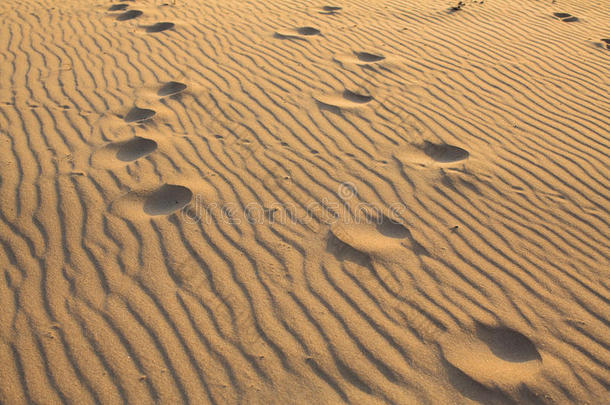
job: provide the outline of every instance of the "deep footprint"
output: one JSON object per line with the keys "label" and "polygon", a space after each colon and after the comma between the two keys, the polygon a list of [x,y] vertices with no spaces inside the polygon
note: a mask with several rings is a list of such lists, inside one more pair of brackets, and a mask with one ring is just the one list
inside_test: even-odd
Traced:
{"label": "deep footprint", "polygon": [[513,388],[522,384],[531,376],[537,373],[542,363],[542,358],[533,342],[524,335],[512,329],[502,326],[489,326],[477,323],[474,335],[466,335],[461,339],[451,339],[444,343],[442,348],[443,356],[449,364],[473,380],[488,387],[501,386],[507,388]]}
{"label": "deep footprint", "polygon": [[561,21],[566,22],[573,22],[578,21],[578,18],[568,13],[555,12],[557,13],[553,13],[553,15],[561,20]]}
{"label": "deep footprint", "polygon": [[131,162],[148,155],[157,149],[157,144],[155,141],[148,139],[136,137],[136,138],[124,142],[119,145],[116,155],[117,159],[118,159],[124,162]]}
{"label": "deep footprint", "polygon": [[369,53],[365,52],[356,52],[355,54],[358,59],[363,62],[373,63],[374,62],[378,62],[383,60],[386,58],[383,56]]}
{"label": "deep footprint", "polygon": [[372,96],[365,94],[361,94],[353,92],[349,90],[345,90],[342,94],[328,95],[322,95],[315,98],[320,103],[322,107],[331,107],[335,109],[348,108],[354,108],[362,106],[367,104],[374,99]]}
{"label": "deep footprint", "polygon": [[146,32],[149,33],[157,33],[165,31],[174,28],[175,24],[171,22],[159,22],[147,27],[146,28]]}
{"label": "deep footprint", "polygon": [[279,31],[275,33],[275,38],[286,39],[304,39],[308,37],[319,35],[321,34],[320,30],[313,27],[300,27],[293,30]]}
{"label": "deep footprint", "polygon": [[126,4],[122,3],[123,4],[117,4],[113,5],[108,8],[108,11],[121,11],[126,9],[130,5]]}
{"label": "deep footprint", "polygon": [[182,92],[187,88],[187,85],[179,82],[171,81],[166,83],[158,90],[157,95],[161,97],[173,96]]}
{"label": "deep footprint", "polygon": [[452,163],[464,160],[469,157],[469,152],[459,147],[445,144],[436,144],[426,141],[424,144],[423,150],[426,155],[433,160],[440,163]]}
{"label": "deep footprint", "polygon": [[320,34],[320,30],[317,29],[312,27],[301,27],[296,29],[297,33],[301,35],[307,36],[318,35]]}
{"label": "deep footprint", "polygon": [[375,255],[381,253],[399,250],[403,250],[405,246],[409,246],[415,250],[420,250],[420,246],[412,237],[410,231],[401,224],[391,219],[379,212],[361,212],[358,217],[353,220],[342,223],[338,223],[331,227],[331,232],[334,238],[358,252]]}
{"label": "deep footprint", "polygon": [[156,113],[154,110],[148,109],[144,109],[136,107],[133,107],[127,114],[124,118],[124,121],[128,123],[145,121],[152,118]]}
{"label": "deep footprint", "polygon": [[143,14],[143,12],[139,10],[130,10],[123,13],[116,17],[117,22],[118,21],[125,21],[137,18]]}
{"label": "deep footprint", "polygon": [[521,333],[505,327],[490,327],[482,324],[478,324],[476,330],[477,335],[489,348],[494,355],[505,361],[519,363],[536,360],[537,361],[542,360],[533,342]]}
{"label": "deep footprint", "polygon": [[355,51],[351,54],[338,55],[334,59],[341,63],[354,64],[362,66],[367,65],[373,65],[385,60],[387,58],[381,54],[359,51]]}
{"label": "deep footprint", "polygon": [[183,208],[191,201],[193,194],[191,190],[183,186],[175,185],[165,184],[150,194],[145,200],[143,208],[144,212],[151,216],[168,215]]}
{"label": "deep footprint", "polygon": [[344,91],[343,96],[345,99],[355,103],[362,104],[368,103],[369,102],[373,100],[373,97],[369,95],[365,95],[356,93],[348,90]]}
{"label": "deep footprint", "polygon": [[370,258],[366,253],[356,249],[339,239],[331,232],[328,237],[326,248],[327,252],[332,254],[338,261],[349,261],[361,265],[366,266],[370,264]]}
{"label": "deep footprint", "polygon": [[324,6],[319,12],[320,14],[329,15],[334,15],[338,13],[342,8],[341,7],[333,6]]}

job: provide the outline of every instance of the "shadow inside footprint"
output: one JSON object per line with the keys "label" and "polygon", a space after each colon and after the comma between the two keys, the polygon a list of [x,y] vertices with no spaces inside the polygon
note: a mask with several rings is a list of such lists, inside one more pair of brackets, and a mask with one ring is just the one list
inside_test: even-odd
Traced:
{"label": "shadow inside footprint", "polygon": [[511,390],[522,386],[536,376],[542,366],[542,358],[534,343],[524,335],[517,331],[501,325],[486,325],[475,321],[474,334],[467,333],[458,339],[451,338],[441,342],[442,358],[453,367],[447,367],[454,378],[454,386],[465,388],[477,388],[473,392],[482,391],[478,389],[479,384],[489,388],[499,388],[503,391],[507,389]]}
{"label": "shadow inside footprint", "polygon": [[367,103],[373,100],[373,97],[369,95],[360,94],[353,92],[349,90],[345,90],[343,94],[343,97],[347,100],[354,103],[358,103],[360,104]]}
{"label": "shadow inside footprint", "polygon": [[299,35],[308,36],[318,35],[320,34],[320,30],[317,29],[312,27],[300,27],[296,29],[296,31]]}
{"label": "shadow inside footprint", "polygon": [[180,93],[184,91],[188,86],[184,84],[179,82],[171,81],[165,84],[158,90],[157,95],[161,97],[172,96]]}
{"label": "shadow inside footprint", "polygon": [[143,13],[142,11],[138,10],[129,10],[117,16],[116,19],[118,21],[125,21],[133,19],[138,17],[142,15]]}
{"label": "shadow inside footprint", "polygon": [[319,12],[322,14],[334,14],[341,10],[342,8],[343,7],[333,6],[328,6],[328,5],[322,7],[322,11]]}
{"label": "shadow inside footprint", "polygon": [[385,216],[381,216],[381,220],[377,220],[376,228],[379,233],[387,237],[401,239],[403,239],[411,236],[410,232],[401,224]]}
{"label": "shadow inside footprint", "polygon": [[159,22],[154,24],[147,27],[146,28],[146,32],[149,33],[156,33],[164,31],[171,29],[175,26],[175,24],[171,22]]}
{"label": "shadow inside footprint", "polygon": [[285,30],[282,30],[275,32],[274,37],[280,39],[288,39],[305,40],[307,37],[319,35],[321,34],[320,30],[313,27],[301,27],[297,28]]}
{"label": "shadow inside footprint", "polygon": [[318,104],[319,108],[331,111],[334,113],[340,113],[341,109],[348,108],[359,108],[374,100],[372,96],[365,94],[359,94],[345,89],[342,93],[336,94],[318,95],[314,97]]}
{"label": "shadow inside footprint", "polygon": [[536,360],[541,360],[541,357],[533,342],[522,334],[514,330],[502,327],[491,327],[481,324],[477,324],[476,331],[477,335],[489,348],[497,357],[505,361],[516,363],[521,363]]}
{"label": "shadow inside footprint", "polygon": [[153,110],[149,109],[144,109],[136,107],[133,107],[127,114],[124,118],[124,121],[128,123],[145,121],[153,117],[157,113]]}
{"label": "shadow inside footprint", "polygon": [[126,8],[130,5],[122,3],[121,4],[117,4],[113,5],[108,8],[108,11],[121,11],[126,9]]}
{"label": "shadow inside footprint", "polygon": [[193,194],[191,190],[183,186],[175,185],[165,184],[150,194],[145,200],[143,208],[146,213],[153,216],[160,215],[167,215],[183,208],[191,201]]}
{"label": "shadow inside footprint", "polygon": [[566,22],[573,22],[578,21],[578,18],[568,13],[555,12],[557,13],[553,13],[553,15],[561,20],[561,21]]}
{"label": "shadow inside footprint", "polygon": [[368,266],[370,263],[370,257],[365,253],[345,243],[339,239],[330,231],[327,242],[326,251],[334,256],[338,261],[349,261],[364,266]]}
{"label": "shadow inside footprint", "polygon": [[385,59],[385,57],[380,55],[377,55],[365,52],[356,52],[355,54],[358,59],[363,62],[366,62],[370,63],[374,62],[378,62]]}
{"label": "shadow inside footprint", "polygon": [[157,143],[154,141],[149,139],[136,137],[136,138],[127,141],[122,143],[118,148],[116,155],[117,159],[118,159],[124,162],[130,162],[138,159],[142,157],[146,156],[151,153],[157,149]]}
{"label": "shadow inside footprint", "polygon": [[467,159],[469,156],[469,152],[459,147],[445,144],[436,144],[426,141],[423,148],[424,153],[430,158],[437,162],[444,163],[449,163],[456,162]]}

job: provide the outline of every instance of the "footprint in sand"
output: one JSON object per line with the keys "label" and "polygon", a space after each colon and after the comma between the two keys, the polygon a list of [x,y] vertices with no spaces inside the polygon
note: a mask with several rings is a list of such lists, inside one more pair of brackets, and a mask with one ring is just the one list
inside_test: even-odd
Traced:
{"label": "footprint in sand", "polygon": [[406,165],[414,164],[424,166],[442,166],[460,163],[469,158],[470,154],[467,150],[457,146],[446,144],[439,144],[426,141],[421,145],[413,145],[404,148],[393,156],[400,162]]}
{"label": "footprint in sand", "polygon": [[174,81],[170,81],[161,86],[157,92],[158,97],[164,97],[173,96],[183,92],[188,86],[184,84],[179,82]]}
{"label": "footprint in sand", "polygon": [[489,326],[477,323],[475,333],[471,335],[465,335],[456,339],[455,336],[444,341],[441,345],[443,358],[449,365],[477,383],[489,388],[499,387],[509,389],[519,386],[540,370],[542,359],[534,343],[524,335],[512,329],[501,326]]}
{"label": "footprint in sand", "polygon": [[350,247],[356,251],[368,254],[376,254],[395,251],[405,247],[413,247],[414,243],[410,231],[400,223],[391,219],[380,213],[367,213],[363,212],[361,216],[349,221],[336,223],[331,228],[331,233],[337,240]]}
{"label": "footprint in sand", "polygon": [[191,201],[193,194],[191,190],[183,186],[167,184],[165,184],[152,192],[145,198],[143,206],[144,212],[151,216],[168,215],[183,208]]}
{"label": "footprint in sand", "polygon": [[344,242],[333,234],[332,230],[328,237],[326,247],[326,251],[334,256],[338,261],[347,261],[366,266],[369,264],[370,260],[369,256],[365,253],[356,249]]}
{"label": "footprint in sand", "polygon": [[353,64],[363,66],[376,64],[385,60],[387,58],[384,56],[379,54],[366,52],[359,52],[357,51],[352,53],[354,54],[340,55],[335,57],[335,60],[341,63],[349,64]]}
{"label": "footprint in sand", "polygon": [[305,39],[309,37],[320,35],[322,33],[318,29],[313,27],[305,26],[306,27],[301,27],[289,30],[282,30],[275,33],[275,38],[286,39]]}
{"label": "footprint in sand", "polygon": [[578,18],[568,13],[555,12],[557,13],[553,13],[554,16],[564,22],[574,22],[578,21]]}
{"label": "footprint in sand", "polygon": [[134,106],[123,118],[125,122],[129,123],[140,122],[148,120],[152,118],[156,113],[154,110],[149,109],[145,109]]}
{"label": "footprint in sand", "polygon": [[116,151],[116,158],[124,162],[131,162],[148,155],[157,149],[157,144],[155,141],[144,138],[136,137],[132,139],[115,145]]}
{"label": "footprint in sand", "polygon": [[441,163],[452,163],[459,162],[468,158],[469,156],[469,152],[459,147],[451,145],[443,144],[436,144],[426,141],[423,148],[424,153],[430,158],[436,162]]}
{"label": "footprint in sand", "polygon": [[369,103],[374,99],[371,95],[353,92],[349,90],[345,90],[343,93],[339,94],[321,95],[314,97],[318,103],[324,106],[341,109],[347,109],[361,107]]}
{"label": "footprint in sand", "polygon": [[117,16],[116,19],[118,21],[125,21],[137,18],[143,14],[143,12],[139,10],[129,10]]}
{"label": "footprint in sand", "polygon": [[159,22],[152,25],[146,27],[145,29],[147,33],[157,33],[172,29],[174,28],[175,24],[171,22]]}
{"label": "footprint in sand", "polygon": [[124,3],[120,3],[122,4],[115,4],[109,7],[108,10],[109,11],[122,11],[128,8],[129,5]]}
{"label": "footprint in sand", "polygon": [[93,154],[91,162],[93,166],[110,168],[111,167],[131,162],[149,155],[156,150],[158,146],[156,142],[149,139],[138,137],[134,137],[134,138],[124,141],[112,143],[100,149]]}
{"label": "footprint in sand", "polygon": [[329,15],[331,14],[335,14],[341,10],[342,8],[343,7],[326,5],[327,6],[323,6],[321,11],[320,12],[321,14],[325,14]]}

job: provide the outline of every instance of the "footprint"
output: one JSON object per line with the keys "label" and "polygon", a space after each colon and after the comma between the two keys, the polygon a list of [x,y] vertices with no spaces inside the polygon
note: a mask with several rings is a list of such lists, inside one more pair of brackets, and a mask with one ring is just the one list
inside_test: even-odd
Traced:
{"label": "footprint", "polygon": [[121,161],[126,162],[130,162],[146,156],[156,150],[158,145],[155,141],[146,138],[134,137],[136,138],[120,143],[117,147],[116,157]]}
{"label": "footprint", "polygon": [[370,257],[365,253],[356,249],[340,240],[331,232],[327,240],[326,251],[334,256],[338,261],[347,261],[364,266],[368,266],[370,263]]}
{"label": "footprint", "polygon": [[452,163],[461,161],[467,159],[469,156],[469,152],[459,147],[451,145],[443,144],[436,144],[426,141],[424,144],[423,150],[426,155],[436,162],[443,163]]}
{"label": "footprint", "polygon": [[299,35],[307,36],[318,35],[320,34],[320,31],[318,29],[311,27],[299,27],[301,28],[297,28],[296,31]]}
{"label": "footprint", "polygon": [[182,92],[187,88],[187,85],[179,82],[171,81],[166,83],[158,90],[157,95],[161,97],[173,96]]}
{"label": "footprint", "polygon": [[122,11],[128,8],[129,5],[124,3],[120,3],[122,4],[115,4],[109,7],[108,10],[109,11]]}
{"label": "footprint", "polygon": [[369,103],[374,99],[371,95],[365,94],[356,93],[349,90],[345,90],[342,94],[326,95],[321,95],[314,98],[323,105],[341,109],[342,108],[351,108],[360,107]]}
{"label": "footprint", "polygon": [[454,337],[445,341],[441,345],[443,357],[450,365],[476,382],[488,387],[498,387],[509,388],[519,386],[531,376],[537,373],[541,367],[542,359],[534,343],[524,335],[512,329],[501,326],[488,326],[477,322],[474,335],[465,335],[458,339]]}
{"label": "footprint", "polygon": [[174,28],[175,24],[171,22],[159,22],[154,24],[147,27],[146,28],[146,32],[149,33],[156,33],[168,30]]}
{"label": "footprint", "polygon": [[275,34],[276,37],[282,39],[305,39],[312,36],[320,35],[321,33],[319,29],[313,27],[305,26],[306,27],[301,27],[290,30],[278,31]]}
{"label": "footprint", "polygon": [[139,108],[134,106],[124,117],[124,121],[128,123],[137,122],[141,122],[152,118],[156,113],[154,110],[149,109],[145,109]]}
{"label": "footprint", "polygon": [[158,146],[156,142],[149,139],[139,137],[135,137],[126,141],[112,143],[100,149],[93,154],[91,162],[93,166],[110,168],[111,167],[120,165],[122,163],[128,163],[144,157],[150,154],[156,150]]}
{"label": "footprint", "polygon": [[553,15],[561,20],[561,21],[566,22],[574,22],[578,21],[578,18],[568,13],[555,12],[557,13],[553,13]]}
{"label": "footprint", "polygon": [[464,161],[469,158],[470,153],[461,147],[445,144],[439,144],[426,141],[420,145],[410,145],[403,147],[393,155],[396,160],[405,166],[409,166],[416,165],[426,167],[431,167],[453,165]]}
{"label": "footprint", "polygon": [[385,57],[381,55],[378,55],[365,52],[355,52],[356,56],[360,61],[369,63],[378,62],[385,59]]}
{"label": "footprint", "polygon": [[348,221],[344,221],[334,224],[331,228],[331,233],[335,238],[356,251],[374,255],[381,253],[395,251],[401,248],[414,246],[414,242],[408,229],[401,224],[391,219],[379,212],[362,212],[359,216]]}
{"label": "footprint", "polygon": [[327,5],[322,7],[322,11],[319,12],[322,14],[334,14],[341,10],[342,8],[343,7],[335,6],[331,6]]}
{"label": "footprint", "polygon": [[191,190],[185,187],[177,185],[165,184],[149,194],[144,201],[143,208],[144,212],[151,216],[168,215],[183,208],[191,201],[193,194]]}
{"label": "footprint", "polygon": [[138,10],[129,10],[117,16],[116,19],[118,21],[125,21],[133,19],[138,17],[142,15],[143,13],[142,11]]}
{"label": "footprint", "polygon": [[359,65],[368,65],[375,64],[382,61],[386,59],[386,57],[382,55],[366,52],[353,52],[353,54],[342,55],[335,57],[336,60],[342,63],[354,64]]}

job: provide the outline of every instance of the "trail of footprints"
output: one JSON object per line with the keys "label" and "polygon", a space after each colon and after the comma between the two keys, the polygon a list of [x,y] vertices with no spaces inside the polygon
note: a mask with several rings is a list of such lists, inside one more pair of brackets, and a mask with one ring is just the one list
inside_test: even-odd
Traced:
{"label": "trail of footprints", "polygon": [[[128,10],[130,4],[124,3],[119,3],[111,6],[106,10],[109,12],[122,12],[115,16],[115,20],[120,21],[127,21],[135,19],[143,15],[144,13],[143,11],[135,9]],[[172,29],[175,27],[175,24],[171,22],[158,22],[148,26],[143,27],[146,33],[157,33]]]}
{"label": "trail of footprints", "polygon": [[[501,325],[492,326],[476,323],[471,333],[464,333],[462,340],[447,339],[448,343],[441,343],[440,347],[448,376],[457,389],[462,391],[471,381],[491,388],[498,385],[519,385],[530,375],[539,369],[542,359],[534,343],[521,333]],[[380,220],[333,227],[328,235],[327,251],[341,261],[348,260],[367,265],[375,256],[391,250],[409,248],[417,251],[417,244],[406,227],[384,216]],[[162,184],[154,190],[146,192],[142,199],[142,211],[150,216],[169,215],[185,207],[194,198],[190,188],[173,184]],[[469,152],[458,146],[426,142],[414,148],[412,156],[420,156],[423,162],[434,164],[456,164],[469,158]],[[154,141],[139,136],[128,140],[114,143],[108,146],[120,162],[132,162],[154,153],[159,145]],[[366,92],[346,90],[342,92],[317,96],[316,100],[321,108],[329,108],[338,110],[363,107],[371,103],[375,98]],[[338,62],[359,65],[368,65],[384,62],[384,55],[357,50],[354,54],[337,57]],[[274,36],[279,39],[289,39],[304,40],[323,35],[320,30],[314,27],[305,26],[276,32]],[[141,123],[154,119],[156,111],[135,106],[122,118],[127,125]],[[122,3],[110,6],[108,12],[121,12],[114,18],[118,21],[128,21],[139,17],[144,13],[139,10],[128,10],[129,4]],[[185,91],[188,87],[181,82],[170,81],[160,86],[157,91],[158,97],[170,97]],[[157,33],[175,28],[172,22],[159,22],[144,28],[147,33]],[[338,15],[342,7],[327,5],[320,8],[319,13],[327,15]],[[513,382],[498,374],[507,368],[515,370],[518,377]],[[555,17],[565,22],[579,21],[568,13],[554,13]],[[602,39],[604,43],[610,48],[610,39]]]}
{"label": "trail of footprints", "polygon": [[[171,184],[164,184],[153,190],[142,194],[142,210],[150,216],[169,215],[183,208],[191,201],[193,194],[191,190],[183,186]],[[135,137],[125,141],[116,142],[106,146],[105,151],[110,153],[120,162],[130,163],[154,153],[159,145],[153,140],[140,137]],[[140,124],[154,119],[156,111],[152,109],[142,108],[135,105],[121,118],[127,124]],[[120,2],[109,7],[107,12],[121,12],[114,18],[118,21],[128,21],[144,15],[143,11],[134,9],[128,10],[129,4]],[[174,81],[162,84],[157,91],[157,95],[161,98],[174,96],[186,90],[188,85]],[[176,25],[171,22],[159,22],[143,27],[146,33],[157,33],[173,29]]]}
{"label": "trail of footprints", "polygon": [[[467,397],[473,396],[463,388],[475,385],[485,387],[474,394],[489,394],[481,401],[492,400],[507,401],[503,393],[496,391],[497,386],[509,390],[528,382],[529,377],[537,373],[542,365],[542,358],[533,342],[522,333],[502,325],[487,325],[477,322],[471,331],[436,331],[446,372],[455,388]],[[334,255],[339,261],[352,261],[369,268],[377,257],[402,251],[406,248],[417,254],[426,254],[425,250],[415,241],[405,226],[382,214],[371,221],[356,221],[352,224],[342,223],[336,226],[332,226],[327,238],[327,252]],[[420,145],[412,145],[412,151],[407,150],[408,160],[425,166],[460,164],[471,156],[468,151],[458,146],[425,141]],[[341,93],[314,96],[320,108],[338,111],[366,106],[374,100],[373,96],[360,91],[346,90]],[[383,62],[386,58],[381,54],[357,51],[350,55],[337,56],[336,60],[342,63],[364,66]],[[276,32],[275,38],[286,39],[306,39],[310,36],[323,35],[317,28],[302,27],[291,30]],[[324,6],[319,13],[333,15],[341,11],[340,7]],[[557,17],[566,22],[579,20],[568,14],[558,13]],[[512,379],[503,374],[510,369]],[[603,41],[610,46],[609,41]]]}

